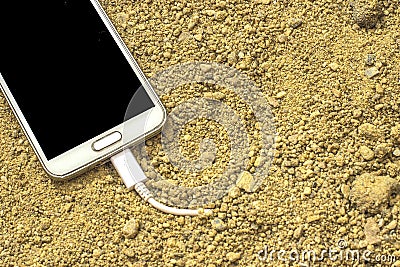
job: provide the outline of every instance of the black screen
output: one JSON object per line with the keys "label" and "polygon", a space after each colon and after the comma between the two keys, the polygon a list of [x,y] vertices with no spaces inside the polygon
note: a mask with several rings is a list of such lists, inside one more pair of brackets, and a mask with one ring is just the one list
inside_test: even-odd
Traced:
{"label": "black screen", "polygon": [[12,93],[48,159],[53,158],[123,122],[127,107],[135,94],[135,103],[128,113],[132,117],[154,106],[147,94],[140,86],[140,82],[90,1],[86,0],[50,0],[32,1],[0,0],[0,72]]}

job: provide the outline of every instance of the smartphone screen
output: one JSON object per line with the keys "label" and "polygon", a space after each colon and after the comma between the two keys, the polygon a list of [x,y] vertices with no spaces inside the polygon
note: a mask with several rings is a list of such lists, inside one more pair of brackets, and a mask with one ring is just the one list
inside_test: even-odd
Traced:
{"label": "smartphone screen", "polygon": [[[52,0],[30,1],[1,0],[0,5],[0,31],[1,35],[0,46],[0,72],[40,145],[45,155],[49,160],[120,124],[126,119],[137,115],[153,107],[153,103],[143,88],[137,76],[107,29],[90,0]],[[133,96],[135,101],[129,113],[129,117],[125,118],[126,110]]]}

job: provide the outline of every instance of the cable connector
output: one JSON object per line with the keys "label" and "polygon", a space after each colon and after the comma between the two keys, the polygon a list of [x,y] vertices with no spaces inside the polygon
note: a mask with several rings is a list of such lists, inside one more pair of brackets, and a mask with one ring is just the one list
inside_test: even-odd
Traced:
{"label": "cable connector", "polygon": [[122,179],[126,187],[130,190],[134,188],[139,195],[146,201],[156,208],[166,213],[177,215],[187,215],[191,216],[204,215],[211,215],[213,211],[206,209],[193,210],[191,209],[181,209],[177,208],[169,207],[161,203],[154,199],[152,193],[146,186],[143,182],[148,179],[130,149],[127,149],[112,157],[111,161],[113,165]]}
{"label": "cable connector", "polygon": [[138,162],[130,149],[125,149],[125,150],[111,158],[111,161],[124,183],[128,190],[132,190],[136,184],[140,182],[144,182],[147,178]]}

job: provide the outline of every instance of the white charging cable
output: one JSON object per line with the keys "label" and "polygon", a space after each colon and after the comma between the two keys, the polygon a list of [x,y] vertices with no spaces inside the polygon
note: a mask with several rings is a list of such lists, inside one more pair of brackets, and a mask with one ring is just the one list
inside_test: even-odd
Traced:
{"label": "white charging cable", "polygon": [[166,213],[177,215],[183,215],[195,216],[203,214],[205,215],[209,215],[213,212],[208,209],[201,209],[197,210],[189,209],[181,209],[177,208],[169,207],[161,203],[154,199],[152,194],[143,182],[148,179],[147,178],[130,149],[127,149],[122,152],[112,157],[111,161],[113,165],[119,174],[128,190],[135,189],[138,194],[146,201],[156,208]]}

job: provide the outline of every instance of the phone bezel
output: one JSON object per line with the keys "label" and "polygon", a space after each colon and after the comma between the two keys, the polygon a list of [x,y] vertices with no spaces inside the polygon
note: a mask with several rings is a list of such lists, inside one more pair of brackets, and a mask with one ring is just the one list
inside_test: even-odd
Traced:
{"label": "phone bezel", "polygon": [[[118,33],[114,26],[97,0],[90,0],[128,62],[138,77],[153,103],[154,107],[124,122],[62,154],[52,159],[48,160],[13,96],[0,72],[0,87],[7,100],[40,161],[48,174],[54,178],[59,179],[68,179],[76,176],[82,173],[88,169],[108,159],[113,155],[139,142],[143,141],[145,137],[148,137],[160,130],[166,119],[166,112],[164,108],[149,82]],[[115,131],[122,133],[122,139],[100,151],[95,151],[91,148],[93,143]]]}

